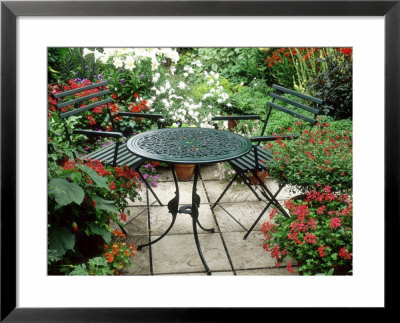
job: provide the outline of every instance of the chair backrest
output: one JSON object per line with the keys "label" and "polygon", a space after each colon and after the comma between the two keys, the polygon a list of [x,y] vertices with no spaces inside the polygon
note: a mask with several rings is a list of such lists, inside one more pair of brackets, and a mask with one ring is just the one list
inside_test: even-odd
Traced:
{"label": "chair backrest", "polygon": [[[293,116],[297,118],[307,122],[312,125],[315,125],[317,122],[316,118],[320,110],[319,105],[322,104],[322,100],[300,93],[290,89],[285,88],[281,86],[273,84],[272,87],[275,91],[268,94],[273,98],[271,103],[269,100],[266,104],[268,108],[267,116],[264,122],[264,125],[260,136],[263,136],[265,132],[269,119],[272,109],[275,109]],[[295,97],[295,99],[289,98],[284,95],[288,94]],[[299,102],[299,100],[308,102],[306,104],[303,102]],[[309,112],[309,115],[305,114],[305,111]],[[283,102],[285,106],[281,106],[282,102]],[[280,102],[275,102],[277,100]]]}
{"label": "chair backrest", "polygon": [[63,92],[57,93],[53,95],[57,102],[56,106],[58,110],[60,118],[62,119],[67,137],[71,144],[71,135],[68,130],[64,119],[74,115],[77,115],[86,111],[99,107],[107,107],[107,109],[113,129],[116,128],[111,111],[110,106],[114,103],[113,99],[108,97],[111,90],[107,89],[108,81],[103,81]]}

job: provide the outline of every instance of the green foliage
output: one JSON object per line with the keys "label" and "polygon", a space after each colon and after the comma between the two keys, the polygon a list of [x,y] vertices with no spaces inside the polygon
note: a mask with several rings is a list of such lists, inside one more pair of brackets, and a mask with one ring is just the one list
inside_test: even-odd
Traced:
{"label": "green foliage", "polygon": [[[269,252],[276,262],[280,263],[286,258],[294,259],[299,266],[299,272],[305,275],[325,275],[340,274],[336,271],[342,268],[346,269],[343,274],[347,274],[352,267],[352,205],[351,196],[345,195],[333,194],[328,186],[319,191],[310,191],[303,200],[290,200],[284,203],[290,214],[289,218],[282,216],[274,209],[270,215],[271,220],[264,223],[261,229],[265,236],[264,249]],[[292,263],[288,262],[288,270],[292,271],[291,267]]]}
{"label": "green foliage", "polygon": [[93,275],[100,276],[113,275],[113,271],[109,268],[108,264],[105,258],[101,257],[96,257],[89,260],[86,266],[86,264],[79,264],[72,267],[74,268],[69,274],[69,275],[74,276],[82,276]]}
{"label": "green foliage", "polygon": [[266,67],[264,63],[266,55],[264,51],[258,48],[195,48],[184,55],[180,63],[187,65],[189,61],[193,61],[199,59],[204,65],[204,69],[218,73],[223,77],[235,84],[243,83],[244,85],[248,85],[253,79],[261,79],[263,78]]}
{"label": "green foliage", "polygon": [[233,107],[239,111],[235,114],[253,114],[258,115],[262,117],[266,115],[267,111],[266,104],[266,99],[268,98],[268,94],[272,91],[272,88],[267,87],[264,82],[260,81],[252,81],[248,86],[244,86],[240,87],[238,91],[231,96],[230,101]]}
{"label": "green foliage", "polygon": [[50,84],[59,83],[66,83],[71,79],[80,78],[78,79],[98,80],[99,65],[95,62],[93,57],[83,57],[83,48],[60,48],[48,48],[48,79]]}
{"label": "green foliage", "polygon": [[134,93],[145,93],[152,87],[152,76],[151,61],[149,58],[142,60],[140,65],[138,65],[132,70],[121,68],[115,68],[110,58],[108,63],[102,66],[102,74],[103,78],[109,81],[109,87],[113,93],[117,95],[116,101],[122,104],[127,104],[130,102],[134,101]]}
{"label": "green foliage", "polygon": [[59,178],[52,178],[48,184],[48,195],[54,198],[59,208],[60,207],[67,205],[74,202],[79,206],[82,202],[85,194],[83,189],[79,185],[69,182],[65,179]]}
{"label": "green foliage", "polygon": [[88,248],[89,243],[100,242],[101,252],[104,243],[111,243],[111,230],[109,226],[110,220],[121,225],[126,221],[126,215],[123,211],[127,208],[126,197],[133,201],[137,195],[137,183],[138,175],[128,168],[118,167],[105,167],[98,161],[75,162],[67,161],[61,167],[55,163],[49,163],[48,216],[49,227],[48,232],[48,238],[49,258],[49,262],[56,271],[60,270],[60,263],[68,261],[74,262],[91,254],[93,248]]}
{"label": "green foliage", "polygon": [[[280,139],[278,133],[276,142],[266,144],[269,150],[270,149],[274,157],[273,161],[269,163],[269,168],[270,174],[283,184],[290,184],[302,191],[306,191],[313,189],[317,186],[330,186],[335,191],[347,191],[352,189],[352,135],[351,131],[333,131],[330,127],[330,123],[320,124],[311,129],[304,129],[298,139],[286,140]],[[294,133],[290,128],[279,133]]]}
{"label": "green foliage", "polygon": [[308,80],[307,85],[307,89],[317,97],[323,100],[322,109],[324,113],[333,117],[336,119],[352,118],[352,54],[344,54],[337,50],[326,50],[324,57],[320,59],[327,63],[327,69],[319,74],[314,78]]}
{"label": "green foliage", "polygon": [[52,260],[54,260],[64,256],[67,251],[74,249],[75,242],[75,238],[74,234],[65,227],[58,228],[50,228],[48,238],[49,249],[53,251],[52,256],[53,256]]}

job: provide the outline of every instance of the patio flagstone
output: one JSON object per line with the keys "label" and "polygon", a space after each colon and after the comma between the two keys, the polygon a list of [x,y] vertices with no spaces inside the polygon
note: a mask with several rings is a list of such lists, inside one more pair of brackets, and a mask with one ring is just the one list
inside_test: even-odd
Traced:
{"label": "patio flagstone", "polygon": [[[154,274],[184,272],[206,272],[202,263],[197,250],[193,234],[186,235],[168,235],[152,246],[153,268]],[[215,270],[224,271],[232,270],[220,236],[217,232],[213,234],[199,234],[200,245],[205,259],[211,271]],[[157,237],[153,237],[155,240]]]}
{"label": "patio flagstone", "polygon": [[246,240],[243,240],[243,232],[227,232],[222,234],[235,270],[244,269],[257,268],[274,267],[275,263],[271,256],[262,248],[263,236],[261,233],[254,232],[250,233],[250,234]]}
{"label": "patio flagstone", "polygon": [[[154,192],[165,206],[175,195],[174,193],[175,191],[175,187],[174,182],[159,182],[157,187],[153,188]],[[186,182],[178,182],[179,188],[179,204],[191,204],[192,198],[192,193],[193,181],[188,181]],[[204,189],[199,181],[197,185],[197,193],[200,197],[202,203],[207,203],[207,198]],[[153,195],[149,191],[149,203],[152,204],[156,201]],[[157,203],[153,205],[158,205]]]}
{"label": "patio flagstone", "polygon": [[[172,220],[172,216],[169,212],[167,207],[153,206],[155,207],[150,208],[150,223],[151,231],[152,235],[161,235],[167,229],[170,224]],[[178,214],[175,223],[169,234],[184,234],[193,233],[192,220],[191,216],[188,214]],[[199,221],[202,226],[207,229],[214,228],[215,231],[218,231],[210,208],[206,205],[201,204],[199,211]],[[197,228],[199,233],[206,233],[210,234],[210,232],[203,231],[201,228]]]}
{"label": "patio flagstone", "polygon": [[[222,232],[241,232],[245,233],[245,229],[240,225],[229,215],[224,211],[226,210],[232,215],[248,230],[252,225],[261,212],[262,212],[266,205],[263,201],[250,201],[249,202],[227,203],[222,203],[216,206],[213,210],[219,227]],[[267,220],[269,220],[269,213],[271,209],[270,207],[265,213],[253,230],[259,232],[262,224]]]}
{"label": "patio flagstone", "polygon": [[[123,274],[126,275],[151,275],[150,266],[150,252],[149,248],[144,248],[140,251],[138,251],[136,255],[131,257],[132,266],[124,269]],[[148,242],[148,236],[146,235],[137,236],[132,236],[128,234],[127,237],[127,243],[132,243],[136,246]]]}
{"label": "patio flagstone", "polygon": [[[205,232],[198,227],[200,244],[205,259],[212,272],[212,276],[226,276],[233,275],[248,276],[291,275],[284,266],[288,262],[283,262],[279,268],[275,268],[275,263],[271,256],[262,248],[263,236],[260,230],[262,223],[269,219],[269,208],[246,240],[243,240],[245,230],[239,225],[219,206],[211,210],[211,206],[228,183],[218,181],[214,176],[217,165],[200,167],[201,180],[198,181],[197,190],[201,200],[199,211],[199,220],[204,228],[214,228],[215,233]],[[175,224],[169,233],[162,239],[149,247],[145,247],[132,258],[133,266],[125,270],[124,275],[181,275],[185,276],[206,275],[205,269],[198,254],[193,235],[192,220],[190,215],[178,213]],[[167,229],[171,222],[172,216],[168,211],[167,203],[175,196],[175,186],[169,169],[162,169],[162,178],[154,190],[165,206],[160,207],[149,191],[149,207],[147,207],[147,193],[144,185],[141,194],[143,200],[130,203],[129,209],[132,213],[125,228],[128,234],[128,241],[137,246],[156,239]],[[227,210],[248,229],[266,205],[265,202],[259,201],[245,185],[237,185],[230,189],[221,202],[221,206]],[[180,206],[191,204],[191,197],[193,181],[179,182],[180,198]],[[272,179],[268,179],[267,184],[274,191],[278,185]],[[282,190],[282,198],[293,196],[288,190]],[[129,221],[141,212],[139,216]]]}

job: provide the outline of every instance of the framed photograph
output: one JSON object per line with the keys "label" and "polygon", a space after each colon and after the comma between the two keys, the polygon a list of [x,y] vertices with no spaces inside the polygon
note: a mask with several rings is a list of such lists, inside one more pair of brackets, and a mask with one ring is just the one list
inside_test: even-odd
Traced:
{"label": "framed photograph", "polygon": [[[398,218],[399,138],[398,130],[399,114],[400,1],[195,1],[1,1],[1,298],[1,320],[7,322],[31,321],[35,320],[58,322],[113,321],[235,321],[239,311],[247,315],[265,315],[268,308],[338,307],[391,308],[395,305],[389,295],[398,280],[391,259],[397,254],[393,237],[399,234]],[[238,277],[173,277],[167,276],[91,277],[47,276],[47,116],[44,109],[47,105],[47,49],[55,47],[170,47],[174,48],[205,47],[310,47],[351,48],[354,56],[353,82],[354,160],[354,264],[353,275],[342,279],[327,277]],[[296,300],[292,295],[303,295]]]}

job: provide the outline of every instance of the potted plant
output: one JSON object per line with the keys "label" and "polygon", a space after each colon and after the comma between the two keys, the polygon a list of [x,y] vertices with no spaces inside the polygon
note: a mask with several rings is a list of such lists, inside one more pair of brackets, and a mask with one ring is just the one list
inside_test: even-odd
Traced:
{"label": "potted plant", "polygon": [[[350,195],[333,193],[330,187],[326,186],[319,191],[315,190],[307,193],[304,201],[298,200],[289,200],[284,203],[290,214],[289,218],[281,216],[274,208],[270,214],[270,221],[265,222],[261,229],[265,236],[263,247],[275,260],[278,265],[286,258],[291,258],[297,262],[299,272],[304,275],[311,275],[333,273],[334,275],[351,273],[352,267],[352,201]],[[287,265],[287,270],[294,273],[293,264],[290,260]]]}

